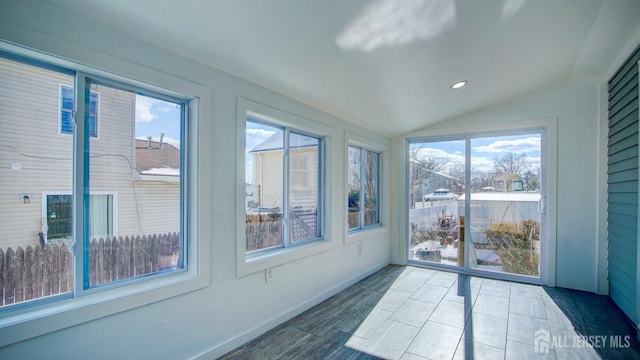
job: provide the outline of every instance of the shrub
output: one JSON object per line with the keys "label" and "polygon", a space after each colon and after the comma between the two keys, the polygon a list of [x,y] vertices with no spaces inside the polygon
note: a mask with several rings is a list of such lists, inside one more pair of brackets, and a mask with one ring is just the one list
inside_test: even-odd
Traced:
{"label": "shrub", "polygon": [[540,235],[540,224],[533,220],[526,220],[519,223],[502,223],[492,224],[484,231],[490,244],[496,251],[501,260],[503,271],[518,274],[536,276],[539,274],[539,254],[534,250],[533,241],[539,241]]}

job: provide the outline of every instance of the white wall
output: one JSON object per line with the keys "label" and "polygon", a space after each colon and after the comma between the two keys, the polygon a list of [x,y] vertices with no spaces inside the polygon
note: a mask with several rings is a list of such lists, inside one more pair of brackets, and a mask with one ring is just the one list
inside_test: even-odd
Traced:
{"label": "white wall", "polygon": [[[501,123],[509,125],[513,123],[553,118],[557,118],[557,196],[556,267],[555,286],[597,292],[606,292],[606,254],[597,252],[607,247],[600,245],[606,241],[599,230],[605,225],[599,214],[599,207],[607,206],[601,200],[599,192],[603,190],[598,180],[606,169],[606,160],[600,157],[601,137],[606,136],[599,124],[599,88],[605,81],[598,79],[587,79],[535,93],[456,118],[443,121],[437,124],[394,139],[395,162],[400,163],[398,152],[403,148],[406,137],[421,136],[442,132],[459,133],[474,131],[480,126],[499,128]],[[402,213],[393,218],[395,232],[399,238],[406,238]],[[392,253],[394,262],[401,262],[405,244],[396,243]],[[394,194],[403,194],[404,185],[399,180],[394,185]],[[397,167],[392,173],[404,173],[402,167]]]}
{"label": "white wall", "polygon": [[[210,252],[202,255],[210,259],[211,284],[206,288],[34,337],[24,334],[19,336],[29,339],[0,348],[0,358],[82,358],[101,359],[126,358],[187,358],[201,355],[205,358],[212,358],[231,349],[389,263],[390,257],[390,234],[386,229],[359,236],[359,242],[345,242],[346,195],[344,173],[332,170],[326,189],[331,194],[330,213],[332,227],[327,230],[333,245],[328,251],[276,267],[273,282],[265,283],[263,271],[239,278],[236,274],[236,207],[245,205],[236,203],[236,184],[236,166],[236,103],[239,96],[324,124],[331,128],[331,146],[329,156],[333,169],[343,169],[345,158],[345,133],[355,133],[389,145],[389,139],[309,107],[277,93],[136,40],[70,13],[60,11],[43,2],[27,1],[4,4],[0,13],[0,38],[127,77],[153,84],[168,84],[174,78],[200,85],[206,89],[206,96],[200,99],[198,230],[201,242],[209,242]],[[0,316],[0,331],[10,333],[12,325],[3,327]],[[382,181],[388,182],[389,174],[386,166]],[[363,243],[361,256],[357,252],[357,243]],[[96,304],[96,309],[105,308],[105,304]],[[382,203],[390,204],[387,197]]]}

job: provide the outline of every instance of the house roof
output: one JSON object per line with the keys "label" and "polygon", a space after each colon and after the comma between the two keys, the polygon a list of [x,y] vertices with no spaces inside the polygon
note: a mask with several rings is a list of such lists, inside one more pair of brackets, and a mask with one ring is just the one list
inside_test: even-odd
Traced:
{"label": "house roof", "polygon": [[170,176],[179,176],[180,166],[180,150],[173,145],[164,142],[160,150],[160,141],[151,141],[136,139],[135,152],[135,168],[139,171],[141,175]]}
{"label": "house roof", "polygon": [[[250,153],[266,151],[279,150],[283,148],[283,131],[277,131],[269,137],[260,143],[250,150]],[[306,147],[317,146],[319,143],[318,139],[311,137],[297,134],[293,133],[290,133],[289,142],[289,148],[299,148]]]}

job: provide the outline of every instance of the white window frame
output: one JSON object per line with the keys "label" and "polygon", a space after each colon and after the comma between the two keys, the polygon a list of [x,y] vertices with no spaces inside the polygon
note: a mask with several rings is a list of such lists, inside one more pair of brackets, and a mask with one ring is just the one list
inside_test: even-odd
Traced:
{"label": "white window frame", "polygon": [[[43,233],[45,242],[48,242],[48,231],[47,226],[48,206],[47,197],[51,195],[72,195],[72,191],[68,190],[62,191],[42,191],[42,214],[42,233]],[[112,216],[113,220],[113,236],[117,236],[118,232],[118,195],[117,191],[91,191],[89,196],[98,195],[111,195],[113,203],[113,212]]]}
{"label": "white window frame", "polygon": [[[62,129],[63,95],[63,89],[65,88],[74,92],[74,86],[65,84],[59,84],[59,89],[58,124],[58,134],[61,135],[72,136],[72,133],[63,132]],[[91,136],[92,139],[100,139],[100,93],[91,89],[90,91],[91,94],[96,96],[96,118],[95,122],[96,136]]]}
{"label": "white window frame", "polygon": [[[487,135],[492,136],[508,135],[514,133],[541,130],[546,134],[546,154],[546,166],[542,181],[546,183],[547,189],[546,211],[547,215],[546,224],[546,229],[540,229],[545,233],[547,244],[541,255],[539,281],[547,286],[555,286],[556,264],[556,230],[557,208],[557,164],[558,144],[557,140],[558,118],[541,118],[536,119],[490,123],[480,122],[462,127],[455,125],[450,128],[448,124],[440,128],[431,128],[413,133],[411,137],[405,137],[402,157],[405,164],[405,179],[408,183],[410,171],[408,164],[408,156],[409,142],[417,140],[434,141],[452,139],[464,139]],[[399,215],[403,218],[399,222],[404,225],[404,240],[401,244],[400,250],[404,259],[398,260],[407,263],[408,256],[409,228],[409,193],[407,184],[404,184],[405,195],[400,205],[406,209]],[[522,281],[522,277],[507,274],[501,277],[505,279]],[[465,151],[471,151],[468,147]]]}
{"label": "white window frame", "polygon": [[[331,128],[318,122],[300,117],[291,113],[280,110],[239,97],[237,104],[237,176],[236,197],[237,211],[236,215],[237,223],[236,254],[236,276],[241,277],[329,250],[333,246],[328,229],[330,229],[330,218],[327,211],[330,203],[329,192],[326,185],[330,175],[331,162],[329,157],[331,146]],[[318,215],[320,219],[321,237],[313,240],[300,242],[286,247],[282,247],[246,254],[245,205],[246,201],[245,182],[245,161],[246,123],[248,115],[265,120],[268,124],[291,129],[293,133],[317,137],[322,139],[319,169],[320,169],[319,204]]]}
{"label": "white window frame", "polygon": [[[184,224],[189,233],[185,235],[185,255],[189,260],[189,267],[183,271],[169,273],[164,276],[152,276],[128,281],[122,286],[105,287],[99,291],[88,292],[80,296],[73,296],[79,287],[76,280],[73,292],[0,308],[0,347],[8,345],[139,307],[204,288],[210,284],[209,241],[200,241],[199,235],[208,236],[208,227],[202,227],[200,197],[208,194],[199,185],[199,168],[200,146],[198,134],[200,113],[211,113],[210,101],[200,101],[201,98],[209,98],[211,94],[207,87],[164,73],[153,71],[147,67],[113,58],[111,73],[82,63],[91,63],[91,59],[100,59],[111,55],[84,49],[91,54],[78,53],[80,61],[76,62],[0,41],[0,52],[12,60],[40,66],[93,74],[149,90],[177,97],[189,94],[185,99],[189,113],[189,131],[184,134],[187,161],[183,166],[189,171],[185,181],[186,190],[183,197],[184,212],[189,214]],[[82,113],[82,105],[76,109],[76,113]]]}
{"label": "white window frame", "polygon": [[[344,243],[349,244],[358,243],[369,238],[379,236],[383,236],[389,234],[389,213],[388,209],[389,199],[389,157],[390,147],[389,143],[382,140],[368,137],[361,134],[357,134],[351,131],[345,131],[344,158],[344,190],[341,205],[344,212]],[[379,153],[378,176],[378,223],[365,227],[355,228],[350,230],[348,222],[348,206],[344,206],[346,198],[348,200],[348,179],[349,157],[349,146],[361,148],[370,151]]]}

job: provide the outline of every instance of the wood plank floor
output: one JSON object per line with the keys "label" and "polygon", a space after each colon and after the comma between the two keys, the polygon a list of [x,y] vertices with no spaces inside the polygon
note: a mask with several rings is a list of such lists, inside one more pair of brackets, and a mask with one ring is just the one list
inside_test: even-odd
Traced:
{"label": "wood plank floor", "polygon": [[222,357],[228,359],[395,359],[409,360],[440,359],[640,359],[640,346],[635,329],[609,297],[559,288],[550,288],[481,278],[415,267],[389,266]]}

